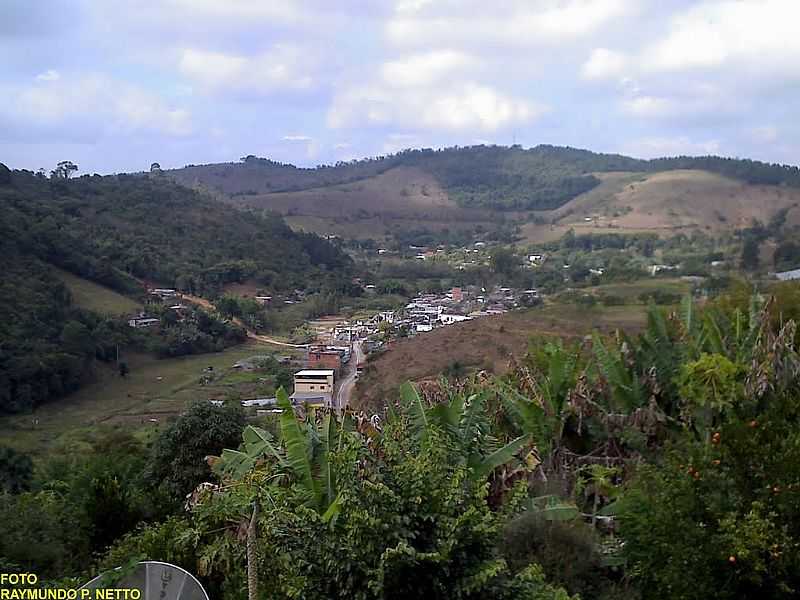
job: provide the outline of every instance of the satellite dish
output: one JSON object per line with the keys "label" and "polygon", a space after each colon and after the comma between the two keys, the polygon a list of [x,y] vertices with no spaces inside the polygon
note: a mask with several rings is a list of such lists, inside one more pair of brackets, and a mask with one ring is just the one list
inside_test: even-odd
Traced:
{"label": "satellite dish", "polygon": [[80,589],[128,588],[140,590],[140,600],[209,600],[208,595],[198,580],[191,574],[182,568],[168,563],[156,561],[144,561],[136,564],[132,571],[121,576],[121,567],[95,577]]}

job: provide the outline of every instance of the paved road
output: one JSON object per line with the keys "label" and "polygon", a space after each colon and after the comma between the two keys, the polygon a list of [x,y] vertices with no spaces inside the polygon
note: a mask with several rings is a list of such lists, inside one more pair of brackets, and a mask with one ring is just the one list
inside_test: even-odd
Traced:
{"label": "paved road", "polygon": [[347,369],[344,370],[342,378],[339,383],[334,398],[334,405],[337,409],[341,410],[348,406],[351,400],[356,381],[356,367],[358,363],[362,361],[364,357],[360,340],[353,343],[353,351],[350,359],[347,364]]}

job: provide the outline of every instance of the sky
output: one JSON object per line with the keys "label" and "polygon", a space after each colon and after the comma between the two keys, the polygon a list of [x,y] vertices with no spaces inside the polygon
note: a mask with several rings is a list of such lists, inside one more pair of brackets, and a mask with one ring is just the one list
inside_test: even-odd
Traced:
{"label": "sky", "polygon": [[794,164],[800,161],[800,0],[240,0],[0,0],[0,161],[13,168],[50,169],[60,160],[73,160],[84,174],[141,171],[158,161],[164,169],[202,163],[236,161],[247,153],[304,166],[386,154],[406,148],[481,144],[564,145],[642,157],[715,154]]}

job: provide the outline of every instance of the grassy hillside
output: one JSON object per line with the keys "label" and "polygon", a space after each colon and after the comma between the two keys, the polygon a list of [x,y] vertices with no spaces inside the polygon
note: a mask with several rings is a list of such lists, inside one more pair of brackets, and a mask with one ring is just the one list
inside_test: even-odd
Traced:
{"label": "grassy hillside", "polygon": [[394,342],[389,349],[370,360],[356,387],[356,407],[373,410],[384,405],[387,398],[396,394],[399,387],[406,380],[418,381],[438,377],[448,369],[483,370],[496,373],[506,372],[511,355],[519,358],[526,353],[531,336],[537,335],[570,338],[583,337],[594,328],[601,331],[623,329],[630,333],[636,332],[645,322],[645,306],[583,307],[561,304],[546,307],[486,317],[460,323]]}
{"label": "grassy hillside", "polygon": [[787,210],[786,223],[792,224],[800,219],[800,188],[782,186],[744,183],[718,174],[694,170],[676,170],[652,174],[630,173],[605,174],[601,185],[589,192],[577,197],[556,210],[539,213],[544,223],[527,223],[522,227],[523,238],[534,243],[558,238],[571,228],[577,233],[612,232],[641,232],[650,231],[665,235],[700,230],[713,234],[749,227],[755,218],[766,223],[779,211]]}
{"label": "grassy hillside", "polygon": [[[546,146],[524,149],[520,147],[478,146],[437,150],[409,150],[393,155],[306,170],[251,157],[242,162],[188,167],[168,172],[168,176],[182,184],[210,191],[237,204],[278,211],[296,228],[357,238],[390,236],[393,230],[406,232],[422,228],[432,231],[484,229],[499,220],[526,224],[527,237],[558,237],[563,231],[559,226],[617,226],[628,229],[665,231],[696,226],[717,230],[738,227],[753,214],[762,215],[791,200],[800,188],[800,172],[797,168],[745,160],[710,157],[680,157],[647,161],[569,148]],[[585,216],[594,217],[599,209],[606,222],[583,222]],[[556,222],[550,231],[541,225]],[[725,204],[725,198],[734,198],[735,203]]]}
{"label": "grassy hillside", "polygon": [[[12,443],[15,448],[37,454],[44,453],[58,445],[82,438],[89,430],[102,426],[121,426],[127,429],[145,429],[153,425],[151,418],[162,424],[170,417],[180,414],[189,403],[197,399],[211,397],[213,388],[201,383],[205,367],[212,366],[217,374],[228,371],[236,361],[255,355],[273,354],[276,347],[250,342],[218,353],[160,360],[145,354],[130,354],[126,356],[131,371],[124,379],[111,366],[101,366],[97,369],[94,380],[61,402],[40,407],[34,415],[0,416],[0,437]],[[282,347],[280,354],[291,353]]]}
{"label": "grassy hillside", "polygon": [[71,295],[74,303],[79,307],[102,314],[119,315],[127,314],[140,309],[142,305],[130,298],[101,285],[77,276],[61,269],[55,269],[54,274],[56,278],[65,284]]}
{"label": "grassy hillside", "polygon": [[371,178],[397,167],[414,167],[432,175],[452,199],[460,206],[506,210],[552,210],[600,184],[600,179],[593,174],[622,171],[649,173],[684,169],[708,171],[748,183],[800,187],[800,170],[796,167],[763,163],[756,161],[715,157],[673,157],[646,161],[614,154],[604,154],[566,147],[543,145],[528,149],[518,147],[480,146],[433,149],[406,150],[393,155],[304,169],[251,156],[243,158],[240,163],[193,165],[167,172],[169,176],[182,184],[214,191],[230,197],[251,196],[332,186]]}

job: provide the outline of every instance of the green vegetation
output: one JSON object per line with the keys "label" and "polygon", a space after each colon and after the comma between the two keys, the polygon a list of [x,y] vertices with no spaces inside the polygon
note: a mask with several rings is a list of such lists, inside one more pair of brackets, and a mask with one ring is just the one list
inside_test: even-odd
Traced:
{"label": "green vegetation", "polygon": [[152,306],[161,324],[156,335],[131,330],[125,321],[109,318],[138,305],[113,292],[136,296],[143,294],[142,280],[200,294],[216,294],[227,283],[254,279],[268,289],[291,290],[313,280],[313,291],[342,289],[351,262],[340,250],[315,235],[294,233],[276,216],[261,216],[228,208],[163,179],[144,176],[81,177],[69,180],[69,168],[62,175],[49,180],[25,171],[3,171],[0,194],[4,209],[0,218],[0,264],[3,274],[0,292],[0,412],[22,412],[72,393],[95,376],[97,362],[116,360],[120,349],[146,349],[165,357],[219,350],[245,339],[245,330],[204,311],[186,309],[184,316]]}
{"label": "green vegetation", "polygon": [[602,154],[573,148],[542,145],[527,149],[517,146],[480,146],[408,150],[391,155],[305,169],[250,155],[235,163],[198,166],[194,165],[168,172],[176,180],[190,186],[198,186],[232,196],[303,190],[339,184],[372,177],[398,166],[417,167],[433,175],[447,192],[462,206],[510,210],[550,210],[561,206],[576,196],[597,186],[601,182],[591,173],[620,171],[645,173],[672,170],[695,169],[708,171],[753,184],[800,186],[800,170],[796,167],[763,163],[757,161],[716,157],[674,157],[646,161],[613,154]]}
{"label": "green vegetation", "polygon": [[[795,346],[796,323],[777,318],[793,295],[766,300],[735,292],[699,309],[687,297],[675,315],[651,306],[646,329],[637,337],[593,335],[591,343],[537,340],[506,376],[460,379],[460,368],[450,369],[453,380],[418,388],[405,383],[380,418],[305,409],[296,414],[282,389],[277,394],[282,414],[246,427],[240,410],[199,403],[161,432],[149,451],[129,436],[98,436],[79,451],[44,459],[32,480],[18,453],[0,455],[25,484],[0,496],[0,515],[9,530],[0,543],[0,562],[47,576],[88,575],[139,558],[173,561],[195,572],[215,597],[242,598],[250,591],[266,597],[459,598],[688,598],[796,597],[798,589],[800,427],[800,357]],[[36,520],[36,545],[21,544],[23,534]],[[190,490],[188,513],[177,506]],[[89,573],[79,566],[96,553]]]}
{"label": "green vegetation", "polygon": [[59,269],[55,269],[54,273],[57,279],[64,283],[69,291],[74,304],[83,309],[101,314],[116,315],[129,315],[141,309],[142,305],[129,297],[114,291],[106,287]]}

